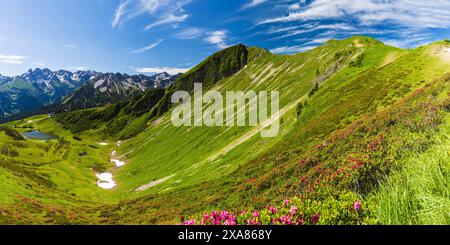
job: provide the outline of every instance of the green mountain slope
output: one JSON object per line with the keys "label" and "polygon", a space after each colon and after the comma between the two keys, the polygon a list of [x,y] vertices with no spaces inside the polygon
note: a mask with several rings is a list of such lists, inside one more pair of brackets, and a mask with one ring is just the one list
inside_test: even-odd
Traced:
{"label": "green mountain slope", "polygon": [[16,113],[23,111],[28,111],[36,108],[36,106],[41,104],[45,101],[39,97],[39,93],[38,89],[32,86],[29,82],[24,79],[20,77],[15,77],[3,80],[0,84],[0,117],[5,117],[10,115]]}
{"label": "green mountain slope", "polygon": [[[319,213],[321,224],[385,223],[447,223],[441,208],[434,220],[405,221],[400,218],[394,222],[377,212],[394,207],[382,202],[395,192],[388,190],[401,186],[394,176],[399,175],[403,178],[412,171],[403,170],[413,157],[441,151],[435,138],[447,124],[449,80],[450,64],[448,50],[450,44],[444,41],[410,50],[401,50],[367,37],[355,37],[341,41],[332,40],[314,50],[294,55],[274,55],[265,50],[238,45],[217,53],[181,77],[169,89],[152,91],[135,100],[105,107],[59,114],[53,118],[41,117],[8,123],[7,127],[22,133],[31,127],[60,136],[58,141],[47,142],[23,141],[21,146],[16,146],[18,141],[5,134],[1,143],[8,146],[1,158],[26,170],[15,170],[10,167],[3,167],[2,211],[1,221],[9,223],[34,222],[45,223],[176,223],[180,214],[196,218],[213,209],[226,209],[233,212],[256,209],[269,218],[264,206],[278,203],[289,197],[307,217]],[[192,92],[194,82],[203,82],[204,90],[231,91],[280,91],[281,134],[273,138],[260,138],[261,127],[174,127],[170,119],[171,108],[169,103],[171,94],[180,89]],[[94,172],[110,171],[118,185],[112,190],[103,190],[96,186]],[[109,161],[112,150],[126,165],[114,169]],[[362,212],[349,211],[354,201],[362,201]],[[24,186],[14,194],[10,191],[15,185]],[[45,156],[40,163],[34,163],[37,155]],[[27,211],[25,216],[15,217],[23,210]],[[448,192],[441,194],[439,198],[448,198]],[[414,212],[427,208],[417,206]],[[126,140],[116,146],[116,140]],[[243,224],[248,218],[240,217]],[[268,218],[262,223],[273,221]],[[107,146],[98,143],[107,142]]]}

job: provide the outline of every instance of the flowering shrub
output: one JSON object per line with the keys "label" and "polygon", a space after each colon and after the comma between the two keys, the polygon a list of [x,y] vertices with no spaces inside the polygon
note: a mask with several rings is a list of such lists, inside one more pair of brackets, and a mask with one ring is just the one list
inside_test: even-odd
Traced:
{"label": "flowering shrub", "polygon": [[[232,213],[225,210],[220,212],[214,211],[206,213],[200,218],[193,217],[187,220],[182,216],[180,222],[184,225],[305,225],[328,224],[339,224],[340,220],[352,220],[352,224],[370,223],[370,220],[365,219],[368,213],[368,208],[351,193],[347,193],[346,195],[342,195],[340,200],[335,203],[326,202],[324,203],[318,203],[310,201],[304,201],[297,197],[290,199],[286,199],[277,205],[267,207],[261,210],[255,210],[251,211],[243,210]],[[339,209],[336,209],[336,203],[339,203]],[[332,209],[329,207],[335,207]]]}

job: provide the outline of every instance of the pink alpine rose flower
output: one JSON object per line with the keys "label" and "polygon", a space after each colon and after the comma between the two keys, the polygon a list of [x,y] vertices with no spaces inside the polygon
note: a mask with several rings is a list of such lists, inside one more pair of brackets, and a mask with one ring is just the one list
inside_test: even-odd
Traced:
{"label": "pink alpine rose flower", "polygon": [[207,212],[202,218],[202,224],[208,224],[211,220],[211,218],[209,214]]}
{"label": "pink alpine rose flower", "polygon": [[278,211],[277,210],[275,207],[272,206],[268,208],[271,213],[273,214],[277,214]]}
{"label": "pink alpine rose flower", "polygon": [[224,220],[228,219],[229,215],[229,213],[228,212],[224,210],[224,211],[221,212],[220,218],[223,220]]}
{"label": "pink alpine rose flower", "polygon": [[313,216],[312,221],[312,223],[314,224],[318,224],[317,223],[319,219],[319,215],[317,213]]}
{"label": "pink alpine rose flower", "polygon": [[191,220],[187,220],[183,222],[183,225],[195,225],[196,221],[195,219]]}
{"label": "pink alpine rose flower", "polygon": [[295,215],[297,213],[298,209],[296,206],[291,206],[290,210],[290,214],[293,215]]}
{"label": "pink alpine rose flower", "polygon": [[258,223],[258,222],[252,219],[247,219],[247,224],[250,225],[257,225]]}
{"label": "pink alpine rose flower", "polygon": [[353,204],[353,209],[357,211],[360,211],[362,207],[362,203],[359,201],[355,201]]}

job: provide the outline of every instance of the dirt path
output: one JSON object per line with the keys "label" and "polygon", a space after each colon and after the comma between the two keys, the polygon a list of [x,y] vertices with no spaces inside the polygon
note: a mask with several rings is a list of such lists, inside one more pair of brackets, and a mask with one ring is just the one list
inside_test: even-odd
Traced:
{"label": "dirt path", "polygon": [[441,58],[442,56],[443,60],[449,63],[450,63],[450,46],[444,46],[442,49],[441,54]]}

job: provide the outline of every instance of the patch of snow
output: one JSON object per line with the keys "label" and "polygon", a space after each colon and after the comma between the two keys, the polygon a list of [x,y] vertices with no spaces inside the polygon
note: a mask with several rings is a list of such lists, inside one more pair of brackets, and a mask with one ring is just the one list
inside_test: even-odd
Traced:
{"label": "patch of snow", "polygon": [[102,80],[100,80],[94,83],[94,88],[99,88],[97,87],[102,86],[105,81],[103,78]]}
{"label": "patch of snow", "polygon": [[33,120],[29,120],[29,121],[26,122],[28,123],[33,123]]}
{"label": "patch of snow", "polygon": [[51,83],[51,81],[46,80],[44,81],[45,85],[49,88],[52,88]]}
{"label": "patch of snow", "polygon": [[121,167],[125,165],[125,162],[121,161],[117,159],[111,159],[111,162],[115,163],[116,167]]}
{"label": "patch of snow", "polygon": [[112,177],[113,177],[111,173],[97,173],[96,175],[99,180],[98,179],[97,184],[100,188],[107,189],[111,189],[115,187],[116,186],[116,182],[114,181]]}
{"label": "patch of snow", "polygon": [[[96,173],[96,175],[99,180],[98,179],[97,184],[100,188],[107,189],[111,189],[115,187],[117,183],[113,180],[113,176],[112,173],[106,173],[108,172],[104,173]],[[115,164],[118,168],[123,166],[127,163],[118,159],[111,159],[110,161]],[[116,156],[117,152],[115,150],[110,153],[112,157]],[[109,144],[105,142],[100,142],[99,145],[106,146]],[[122,141],[118,141],[117,143],[118,147]]]}

